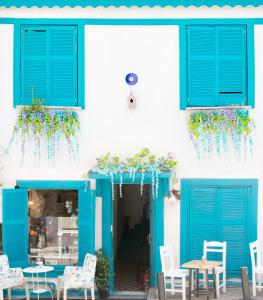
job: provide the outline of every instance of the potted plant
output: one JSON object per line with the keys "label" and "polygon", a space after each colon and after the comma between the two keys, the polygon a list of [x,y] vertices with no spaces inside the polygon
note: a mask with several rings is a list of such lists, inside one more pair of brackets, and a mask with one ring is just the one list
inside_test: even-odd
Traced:
{"label": "potted plant", "polygon": [[103,254],[102,250],[98,250],[100,251],[96,251],[97,261],[96,267],[95,280],[98,291],[99,297],[102,299],[106,299],[109,295],[109,290],[108,292],[109,287],[110,267],[109,261],[107,257]]}

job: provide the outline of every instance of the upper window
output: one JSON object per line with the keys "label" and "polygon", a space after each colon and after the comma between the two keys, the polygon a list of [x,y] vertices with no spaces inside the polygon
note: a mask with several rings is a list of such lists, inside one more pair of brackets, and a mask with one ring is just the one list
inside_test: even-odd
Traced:
{"label": "upper window", "polygon": [[249,105],[248,100],[248,63],[247,38],[247,25],[192,25],[186,27],[186,61],[185,65],[186,73],[186,81],[185,86],[186,92],[184,94],[185,99],[182,99],[185,103],[184,107],[209,107],[239,105]]}
{"label": "upper window", "polygon": [[43,25],[44,26],[36,25],[25,25],[21,26],[20,37],[20,64],[19,81],[20,89],[19,94],[15,100],[15,104],[22,105],[30,105],[33,97],[42,99],[44,105],[53,106],[81,106],[79,102],[80,98],[79,91],[79,87],[78,64],[80,63],[78,60],[78,26],[68,25],[59,25],[55,26]]}

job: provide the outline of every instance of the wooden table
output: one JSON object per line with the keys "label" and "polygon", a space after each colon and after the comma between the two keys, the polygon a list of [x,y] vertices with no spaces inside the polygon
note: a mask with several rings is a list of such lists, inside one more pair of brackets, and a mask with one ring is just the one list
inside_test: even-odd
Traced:
{"label": "wooden table", "polygon": [[[215,268],[222,265],[222,261],[209,261],[193,260],[183,264],[181,267],[184,268],[188,268],[189,270],[189,294],[188,299],[191,300],[191,294],[194,293],[198,296],[199,295],[204,293],[199,293],[204,291],[207,296],[207,300],[209,300],[209,284],[208,271],[212,269],[213,275],[213,281],[214,295],[215,299],[217,297],[216,292],[216,279]],[[205,271],[206,281],[206,288],[199,288],[199,270],[203,270]],[[193,270],[194,268],[197,272],[196,281],[196,289],[192,290],[191,291],[192,283],[192,278]]]}

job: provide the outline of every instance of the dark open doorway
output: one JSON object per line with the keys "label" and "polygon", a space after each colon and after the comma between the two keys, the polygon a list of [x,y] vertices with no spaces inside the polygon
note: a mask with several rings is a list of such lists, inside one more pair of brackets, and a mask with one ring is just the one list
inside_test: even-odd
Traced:
{"label": "dark open doorway", "polygon": [[144,185],[142,196],[140,189],[141,188],[139,184],[126,184],[122,186],[122,198],[120,195],[119,190],[119,186],[115,184],[115,195],[113,211],[114,220],[113,224],[114,264],[114,289],[120,291],[141,291],[146,290],[149,285],[150,261],[150,248],[149,244],[150,222],[150,185]]}

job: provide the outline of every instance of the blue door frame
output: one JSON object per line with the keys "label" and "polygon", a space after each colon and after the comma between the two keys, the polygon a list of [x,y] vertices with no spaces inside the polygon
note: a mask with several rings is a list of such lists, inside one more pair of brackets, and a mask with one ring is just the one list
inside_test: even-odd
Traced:
{"label": "blue door frame", "polygon": [[[155,198],[151,197],[150,202],[150,207],[151,211],[150,218],[150,228],[151,241],[150,248],[150,286],[157,286],[157,272],[161,271],[161,265],[159,252],[159,248],[164,242],[164,197],[168,195],[169,189],[169,173],[165,173],[159,175],[159,186],[158,197]],[[107,176],[95,173],[90,173],[88,178],[96,179],[96,186],[97,196],[102,197],[102,246],[103,250],[110,259],[110,267],[111,271],[110,288],[113,289],[114,285],[114,269],[113,238],[112,231],[113,219],[112,188],[111,179]],[[141,184],[141,174],[136,174],[134,180],[131,179],[129,174],[123,174],[122,184]],[[151,174],[145,174],[144,180],[144,184],[152,184],[152,178]],[[120,184],[120,176],[114,176],[114,184]]]}
{"label": "blue door frame", "polygon": [[247,265],[250,266],[249,243],[257,239],[257,217],[258,195],[258,179],[181,179],[181,214],[180,237],[180,260],[181,264],[191,259],[189,249],[189,232],[190,228],[189,224],[190,212],[190,193],[191,187],[198,187],[205,188],[209,187],[216,188],[242,188],[244,187],[248,189],[247,217],[248,222],[247,241],[248,242],[247,249]]}

